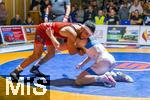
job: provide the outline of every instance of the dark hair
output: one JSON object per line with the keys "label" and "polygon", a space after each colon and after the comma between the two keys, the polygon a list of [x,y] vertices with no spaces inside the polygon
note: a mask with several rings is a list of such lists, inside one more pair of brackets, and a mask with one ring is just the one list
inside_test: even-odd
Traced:
{"label": "dark hair", "polygon": [[94,23],[90,21],[85,21],[87,22],[84,22],[85,27],[86,25],[93,33],[95,30],[95,24]]}
{"label": "dark hair", "polygon": [[0,2],[0,5],[5,5],[5,3],[4,2]]}
{"label": "dark hair", "polygon": [[139,13],[139,10],[137,9],[136,8],[135,12]]}

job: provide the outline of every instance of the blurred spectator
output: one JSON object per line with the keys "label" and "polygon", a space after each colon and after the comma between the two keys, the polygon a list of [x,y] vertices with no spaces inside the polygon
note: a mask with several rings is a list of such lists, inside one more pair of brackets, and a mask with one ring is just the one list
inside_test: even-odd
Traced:
{"label": "blurred spectator", "polygon": [[106,24],[109,25],[119,25],[119,18],[116,14],[115,10],[113,8],[109,13],[109,14],[106,19]]}
{"label": "blurred spectator", "polygon": [[[79,0],[72,0],[73,3],[72,6],[70,4],[70,0],[31,0],[35,2],[32,3],[32,10],[35,11],[39,9],[39,1],[41,6],[40,7],[42,14],[43,21],[45,17],[45,22],[47,22],[49,18],[50,20],[48,21],[67,21],[70,13],[70,16],[71,22],[78,22],[82,23],[87,20],[95,21],[95,23],[100,22],[100,21],[102,17],[100,17],[99,16],[98,11],[99,9],[103,9],[104,16],[107,16],[105,15],[106,13],[108,17],[104,18],[107,19],[107,24],[111,24],[114,25],[118,24],[119,19],[120,17],[120,24],[123,25],[129,25],[131,21],[129,19],[132,11],[138,10],[140,15],[144,14],[144,16],[143,20],[146,25],[148,25],[150,17],[149,18],[149,14],[146,13],[150,10],[149,9],[145,3],[146,1],[150,1],[148,0],[82,0],[82,1],[81,5],[78,1]],[[114,16],[116,17],[113,17],[113,13],[111,16],[112,10],[114,10],[115,15]],[[70,12],[70,6],[72,7],[72,10]],[[82,8],[80,7],[82,4]],[[83,17],[84,14],[84,19]],[[134,19],[133,16],[132,18]],[[97,18],[99,17],[99,19]]]}
{"label": "blurred spectator", "polygon": [[129,11],[129,13],[134,12],[132,11],[138,10],[140,15],[141,14],[143,13],[143,9],[139,1],[140,0],[134,0],[134,1]]}
{"label": "blurred spectator", "polygon": [[100,9],[104,9],[103,6],[103,2],[102,1],[104,0],[97,0],[98,9],[97,7],[98,11]]}
{"label": "blurred spectator", "polygon": [[88,1],[84,2],[83,0],[82,5],[83,9],[86,10],[88,9],[89,4],[86,2]]}
{"label": "blurred spectator", "polygon": [[144,6],[146,6],[144,10],[144,14],[143,12],[144,16],[144,24],[146,25],[150,25],[150,3],[148,3]]}
{"label": "blurred spectator", "polygon": [[8,13],[7,12],[5,8],[5,4],[6,3],[2,2],[0,4],[0,27],[2,25],[6,25],[6,21]]}
{"label": "blurred spectator", "polygon": [[78,10],[76,12],[76,21],[79,23],[83,23],[84,21],[84,14],[85,14],[83,9],[81,5]]}
{"label": "blurred spectator", "polygon": [[140,0],[139,2],[142,8],[144,9],[145,8],[145,4],[146,4],[145,0]]}
{"label": "blurred spectator", "polygon": [[108,1],[107,8],[107,12],[110,12],[113,8],[116,12],[117,10],[117,6],[113,3],[115,2],[111,1],[109,3]]}
{"label": "blurred spectator", "polygon": [[70,15],[71,19],[70,17],[71,22],[75,22],[73,23],[77,22],[76,18],[76,14],[77,8],[76,10],[75,6],[72,6]]}
{"label": "blurred spectator", "polygon": [[50,9],[46,12],[49,13],[50,13],[47,17],[47,18],[51,18],[51,15],[50,14],[51,14],[50,11],[51,11],[51,6],[52,6],[50,1],[48,0],[41,0],[40,3],[40,7],[41,17],[44,22],[45,18],[45,13],[47,9]]}
{"label": "blurred spectator", "polygon": [[[95,14],[97,13],[99,8],[97,0],[93,0],[92,3],[93,10]],[[95,15],[94,14],[94,16],[95,16]]]}
{"label": "blurred spectator", "polygon": [[129,8],[127,3],[125,3],[122,5],[122,9],[121,7],[118,13],[121,20],[128,20],[129,16]]}
{"label": "blurred spectator", "polygon": [[150,27],[150,14],[149,16],[145,16],[144,23],[145,25],[149,25]]}
{"label": "blurred spectator", "polygon": [[0,33],[0,44],[2,44],[2,38]]}
{"label": "blurred spectator", "polygon": [[32,8],[35,3],[36,2],[40,2],[42,0],[30,0],[31,2],[31,6]]}
{"label": "blurred spectator", "polygon": [[30,10],[35,11],[40,11],[40,5],[39,1],[37,1],[33,2],[33,4],[31,6]]}
{"label": "blurred spectator", "polygon": [[131,4],[127,1],[129,0],[123,0],[122,2],[122,6],[121,4],[120,9],[125,5],[123,4],[126,4],[128,9],[129,7],[130,9]]}
{"label": "blurred spectator", "polygon": [[17,15],[15,17],[11,19],[11,23],[9,24],[14,25],[22,25],[22,22],[19,14],[15,14]]}
{"label": "blurred spectator", "polygon": [[28,13],[27,18],[24,22],[23,25],[34,25],[34,23],[30,14],[29,15]]}
{"label": "blurred spectator", "polygon": [[[30,16],[33,18],[32,20],[36,23],[34,23],[36,25],[44,21],[42,21],[42,14],[40,10],[40,0],[32,0],[32,4],[30,8],[30,11],[29,11]],[[23,24],[29,24],[29,23],[27,23],[27,20],[28,18],[25,19],[25,21],[23,22]],[[28,17],[28,14],[27,17]],[[43,15],[44,16],[44,15]],[[26,22],[25,21],[26,21]],[[31,24],[31,23],[30,23]]]}
{"label": "blurred spectator", "polygon": [[103,1],[103,2],[102,6],[103,5],[101,9],[107,10],[108,1],[104,1],[106,2]]}
{"label": "blurred spectator", "polygon": [[[49,20],[54,21],[65,22],[69,22],[68,21],[70,15],[71,9],[71,4],[70,0],[51,0],[52,7],[51,12],[53,17],[54,18]],[[45,22],[48,22],[49,19],[47,17],[50,11],[51,10],[47,8],[45,15]]]}
{"label": "blurred spectator", "polygon": [[89,6],[87,10],[85,11],[84,20],[84,21],[91,20],[89,21],[94,21],[94,18],[96,14],[92,6]]}
{"label": "blurred spectator", "polygon": [[137,10],[135,11],[134,11],[131,13],[130,20],[131,25],[142,25],[143,23],[143,19],[141,15],[140,15],[138,10]]}
{"label": "blurred spectator", "polygon": [[98,10],[98,14],[99,15],[95,16],[95,24],[97,25],[101,25],[105,24],[105,18],[103,10]]}
{"label": "blurred spectator", "polygon": [[120,24],[123,25],[130,25],[129,16],[129,8],[127,3],[123,3],[123,4],[118,13],[120,20]]}

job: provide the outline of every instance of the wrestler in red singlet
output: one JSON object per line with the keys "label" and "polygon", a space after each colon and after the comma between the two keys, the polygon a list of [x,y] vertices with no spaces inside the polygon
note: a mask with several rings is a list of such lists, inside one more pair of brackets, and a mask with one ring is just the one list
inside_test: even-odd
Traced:
{"label": "wrestler in red singlet", "polygon": [[62,22],[64,23],[60,22],[51,22],[49,23],[43,23],[38,26],[36,30],[35,41],[34,43],[38,43],[36,44],[40,43],[48,45],[53,45],[51,41],[51,40],[46,33],[46,31],[49,27],[50,28],[54,30],[54,36],[57,36],[55,37],[66,39],[66,37],[61,36],[59,33],[60,29],[66,26],[68,26],[72,25],[72,23]]}

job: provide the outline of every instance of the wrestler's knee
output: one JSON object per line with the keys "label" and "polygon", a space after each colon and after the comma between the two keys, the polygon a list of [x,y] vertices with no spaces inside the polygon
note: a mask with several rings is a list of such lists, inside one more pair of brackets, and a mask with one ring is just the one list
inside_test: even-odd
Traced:
{"label": "wrestler's knee", "polygon": [[33,52],[32,57],[33,55],[36,60],[40,58],[42,54],[41,53],[37,54],[39,53],[34,53]]}
{"label": "wrestler's knee", "polygon": [[55,53],[47,53],[46,56],[49,56],[47,57],[51,58],[55,56]]}
{"label": "wrestler's knee", "polygon": [[55,55],[55,49],[53,50],[48,50],[46,55],[52,57]]}

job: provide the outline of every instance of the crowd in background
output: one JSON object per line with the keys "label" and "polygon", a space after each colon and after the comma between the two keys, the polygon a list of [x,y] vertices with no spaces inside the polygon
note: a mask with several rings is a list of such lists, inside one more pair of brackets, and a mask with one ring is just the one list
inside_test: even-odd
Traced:
{"label": "crowd in background", "polygon": [[90,20],[96,23],[97,24],[117,25],[121,24],[122,25],[150,25],[150,1],[146,0],[145,1],[143,0],[105,0],[105,2],[102,1],[104,0],[83,0],[83,4],[78,7],[77,4],[72,5],[72,11],[70,15],[73,22],[78,22],[82,23],[86,21],[86,20]]}
{"label": "crowd in background", "polygon": [[[74,3],[71,4],[71,10],[69,18],[70,23],[71,22],[75,22],[82,23],[88,20],[90,20],[94,22],[95,24],[100,25],[106,24],[107,25],[150,25],[150,1],[148,0],[82,0],[81,4],[79,4],[79,0],[74,0]],[[45,14],[45,10],[47,7],[48,6],[52,6],[51,1],[52,0],[32,0],[32,4],[31,5],[30,10],[34,11],[38,11],[41,13],[39,13],[43,21]],[[27,15],[27,19],[24,21],[23,22],[18,13],[14,18],[13,17],[10,23],[12,25],[34,25],[34,23],[30,14]],[[0,3],[0,25],[5,25],[6,23],[7,15],[7,11],[5,8],[5,3],[1,2],[3,3]],[[49,15],[49,19],[53,18],[53,15],[50,11]]]}
{"label": "crowd in background", "polygon": [[7,16],[8,15],[7,11],[5,7],[5,3],[3,2],[1,2],[0,5],[0,25],[5,25],[6,24]]}

